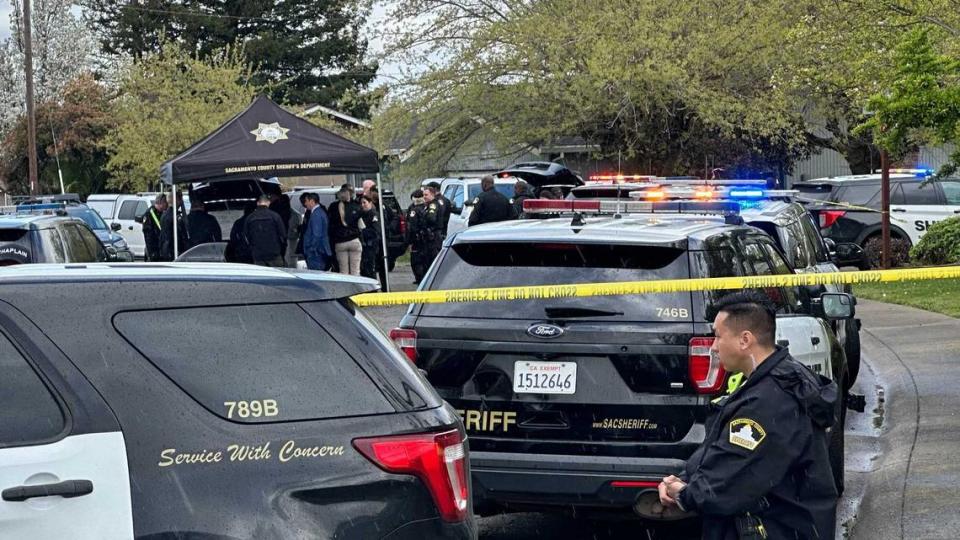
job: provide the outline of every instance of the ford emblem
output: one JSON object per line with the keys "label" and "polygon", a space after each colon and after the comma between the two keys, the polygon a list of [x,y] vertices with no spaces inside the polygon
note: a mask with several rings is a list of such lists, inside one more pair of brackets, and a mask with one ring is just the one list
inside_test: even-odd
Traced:
{"label": "ford emblem", "polygon": [[559,337],[564,333],[563,329],[557,326],[550,324],[545,324],[541,323],[539,324],[534,324],[527,329],[527,334],[533,337],[547,339],[551,339]]}

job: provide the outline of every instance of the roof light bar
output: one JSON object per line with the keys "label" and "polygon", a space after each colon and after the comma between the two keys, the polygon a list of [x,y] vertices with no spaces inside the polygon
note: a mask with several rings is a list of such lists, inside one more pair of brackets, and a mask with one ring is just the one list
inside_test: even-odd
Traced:
{"label": "roof light bar", "polygon": [[600,200],[565,200],[543,199],[528,199],[523,201],[523,211],[527,213],[550,213],[581,212],[600,211]]}
{"label": "roof light bar", "polygon": [[632,183],[643,183],[655,181],[657,177],[650,175],[624,175],[619,174],[615,175],[589,175],[588,180],[592,182]]}

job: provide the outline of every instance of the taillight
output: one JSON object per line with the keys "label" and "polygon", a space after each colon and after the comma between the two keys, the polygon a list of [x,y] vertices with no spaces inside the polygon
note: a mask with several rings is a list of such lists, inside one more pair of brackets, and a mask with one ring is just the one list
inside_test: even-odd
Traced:
{"label": "taillight", "polygon": [[832,210],[819,211],[820,228],[825,229],[831,227],[837,220],[845,215],[846,211]]}
{"label": "taillight", "polygon": [[407,224],[405,216],[401,214],[399,217],[399,226],[400,234],[406,234]]}
{"label": "taillight", "polygon": [[417,334],[416,330],[399,328],[395,328],[390,331],[389,336],[404,353],[412,363],[416,364],[417,358],[417,351],[416,346]]}
{"label": "taillight", "polygon": [[712,354],[710,350],[716,338],[706,337],[695,337],[689,341],[689,372],[690,378],[697,392],[703,394],[712,394],[718,392],[723,385],[725,373],[719,358]]}
{"label": "taillight", "polygon": [[459,431],[453,430],[448,432],[357,439],[353,441],[354,447],[368,459],[385,471],[392,473],[414,475],[424,482],[430,492],[442,519],[449,522],[463,521],[469,514],[469,498],[465,448]]}

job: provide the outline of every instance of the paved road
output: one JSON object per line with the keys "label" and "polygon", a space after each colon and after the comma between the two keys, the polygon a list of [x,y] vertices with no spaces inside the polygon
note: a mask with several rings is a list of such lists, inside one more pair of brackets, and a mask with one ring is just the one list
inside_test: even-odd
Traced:
{"label": "paved road", "polygon": [[[480,540],[530,540],[546,538],[561,540],[647,539],[691,540],[700,538],[698,523],[692,523],[645,526],[637,522],[592,522],[561,515],[530,513],[522,513],[480,518]],[[846,491],[838,508],[838,538],[843,536],[856,520],[860,503],[865,494],[871,474],[876,465],[880,447],[879,439],[883,425],[883,416],[879,413],[883,408],[879,401],[881,386],[869,367],[863,371],[853,391],[867,396],[867,414],[849,413],[847,422]],[[366,312],[387,332],[398,324],[407,309],[402,307],[367,308]],[[413,290],[412,277],[408,267],[400,266],[391,275],[392,290]]]}
{"label": "paved road", "polygon": [[862,335],[865,350],[869,352],[870,365],[885,388],[884,419],[880,441],[880,457],[871,464],[867,493],[852,529],[852,539],[954,539],[960,536],[960,461],[957,457],[960,439],[960,320],[912,308],[862,301],[857,311],[864,323]]}

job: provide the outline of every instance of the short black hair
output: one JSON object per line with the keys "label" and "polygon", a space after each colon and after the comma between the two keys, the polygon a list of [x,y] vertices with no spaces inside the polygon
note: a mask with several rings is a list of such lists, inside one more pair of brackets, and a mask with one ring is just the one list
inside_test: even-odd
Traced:
{"label": "short black hair", "polygon": [[305,201],[309,199],[317,203],[319,203],[319,197],[317,193],[309,192],[301,195],[301,202],[305,204]]}
{"label": "short black hair", "polygon": [[729,323],[740,331],[748,330],[755,335],[759,344],[763,346],[771,347],[775,344],[776,324],[776,308],[766,295],[755,291],[741,291],[724,295],[714,306],[716,315],[722,312],[727,313]]}
{"label": "short black hair", "polygon": [[435,181],[431,181],[426,185],[432,187],[436,190],[439,191],[441,187],[440,183]]}

